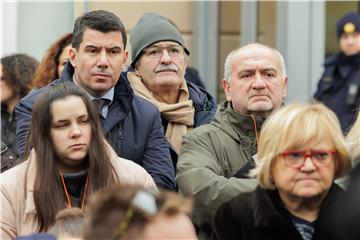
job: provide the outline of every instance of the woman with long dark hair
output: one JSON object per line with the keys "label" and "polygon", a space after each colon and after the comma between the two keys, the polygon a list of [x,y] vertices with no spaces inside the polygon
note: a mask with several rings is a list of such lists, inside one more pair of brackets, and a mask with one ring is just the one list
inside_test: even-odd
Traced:
{"label": "woman with long dark hair", "polygon": [[97,113],[95,108],[84,92],[75,85],[69,83],[52,86],[39,97],[33,109],[31,130],[28,145],[27,161],[17,166],[1,175],[1,185],[0,200],[2,204],[1,227],[1,239],[13,238],[16,236],[45,231],[53,224],[58,211],[66,207],[78,207],[82,209],[86,203],[88,198],[94,191],[106,188],[118,182],[140,185],[146,188],[156,189],[154,182],[148,173],[140,166],[130,161],[120,158],[116,154],[106,142],[102,132]]}

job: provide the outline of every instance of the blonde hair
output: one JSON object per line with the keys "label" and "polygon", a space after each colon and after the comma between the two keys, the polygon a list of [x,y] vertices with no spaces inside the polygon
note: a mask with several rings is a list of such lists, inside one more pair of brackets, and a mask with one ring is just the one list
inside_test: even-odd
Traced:
{"label": "blonde hair", "polygon": [[349,132],[346,137],[346,140],[348,144],[351,156],[354,158],[360,155],[360,110],[359,113],[355,122],[352,126]]}
{"label": "blonde hair", "polygon": [[274,189],[275,186],[272,180],[271,169],[273,163],[281,152],[291,149],[298,149],[312,141],[321,141],[325,139],[331,139],[337,154],[335,165],[335,178],[338,178],[346,174],[351,168],[351,158],[336,115],[322,104],[314,104],[310,105],[304,104],[291,104],[282,108],[270,116],[263,125],[259,140],[258,149],[258,158],[255,169],[250,174],[257,177],[260,186],[266,189]]}

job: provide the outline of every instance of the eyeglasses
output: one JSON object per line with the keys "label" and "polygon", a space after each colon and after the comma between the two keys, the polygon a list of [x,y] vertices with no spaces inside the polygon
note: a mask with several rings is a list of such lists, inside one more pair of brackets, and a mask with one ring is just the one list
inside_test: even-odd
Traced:
{"label": "eyeglasses", "polygon": [[146,48],[143,50],[143,54],[147,57],[151,59],[158,59],[162,57],[164,50],[166,50],[169,56],[173,58],[178,58],[184,56],[184,49],[182,46],[178,45],[173,45],[165,47],[153,46]]}
{"label": "eyeglasses", "polygon": [[301,151],[293,150],[291,151],[286,151],[280,154],[283,158],[285,160],[285,164],[289,167],[294,168],[300,168],[304,165],[306,158],[310,157],[313,163],[316,167],[321,167],[329,165],[332,159],[331,156],[335,155],[337,151],[333,150],[319,150]]}

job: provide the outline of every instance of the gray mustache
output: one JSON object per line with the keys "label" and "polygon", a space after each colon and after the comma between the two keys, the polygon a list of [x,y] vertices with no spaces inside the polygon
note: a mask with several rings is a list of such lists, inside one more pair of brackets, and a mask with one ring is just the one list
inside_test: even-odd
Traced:
{"label": "gray mustache", "polygon": [[159,65],[156,70],[156,72],[165,71],[178,71],[178,69],[176,65],[172,64],[168,65]]}

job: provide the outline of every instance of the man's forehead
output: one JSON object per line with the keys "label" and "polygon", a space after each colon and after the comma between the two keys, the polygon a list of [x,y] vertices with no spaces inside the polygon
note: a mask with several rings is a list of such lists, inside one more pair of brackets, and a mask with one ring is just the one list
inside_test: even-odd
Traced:
{"label": "man's forehead", "polygon": [[256,46],[249,46],[239,50],[239,51],[237,54],[238,57],[246,59],[251,58],[258,58],[270,59],[274,59],[274,61],[279,61],[279,57],[278,56],[275,52],[274,50],[264,46],[260,46],[254,45]]}
{"label": "man's forehead", "polygon": [[360,36],[360,32],[354,31],[356,32],[348,33],[343,33],[341,34],[341,38],[344,37],[352,36],[356,37]]}
{"label": "man's forehead", "polygon": [[84,31],[82,42],[79,44],[85,46],[92,45],[100,47],[113,47],[117,46],[123,48],[123,42],[122,35],[120,31],[112,31],[104,33],[96,30],[90,29],[89,28]]}
{"label": "man's forehead", "polygon": [[180,45],[180,44],[174,41],[162,41],[155,43],[149,46],[150,47],[157,47],[172,46],[176,46]]}
{"label": "man's forehead", "polygon": [[242,71],[243,70],[271,70],[280,71],[280,61],[276,58],[270,55],[265,55],[261,56],[257,55],[249,55],[247,56],[240,56],[234,61],[232,66],[234,70]]}

